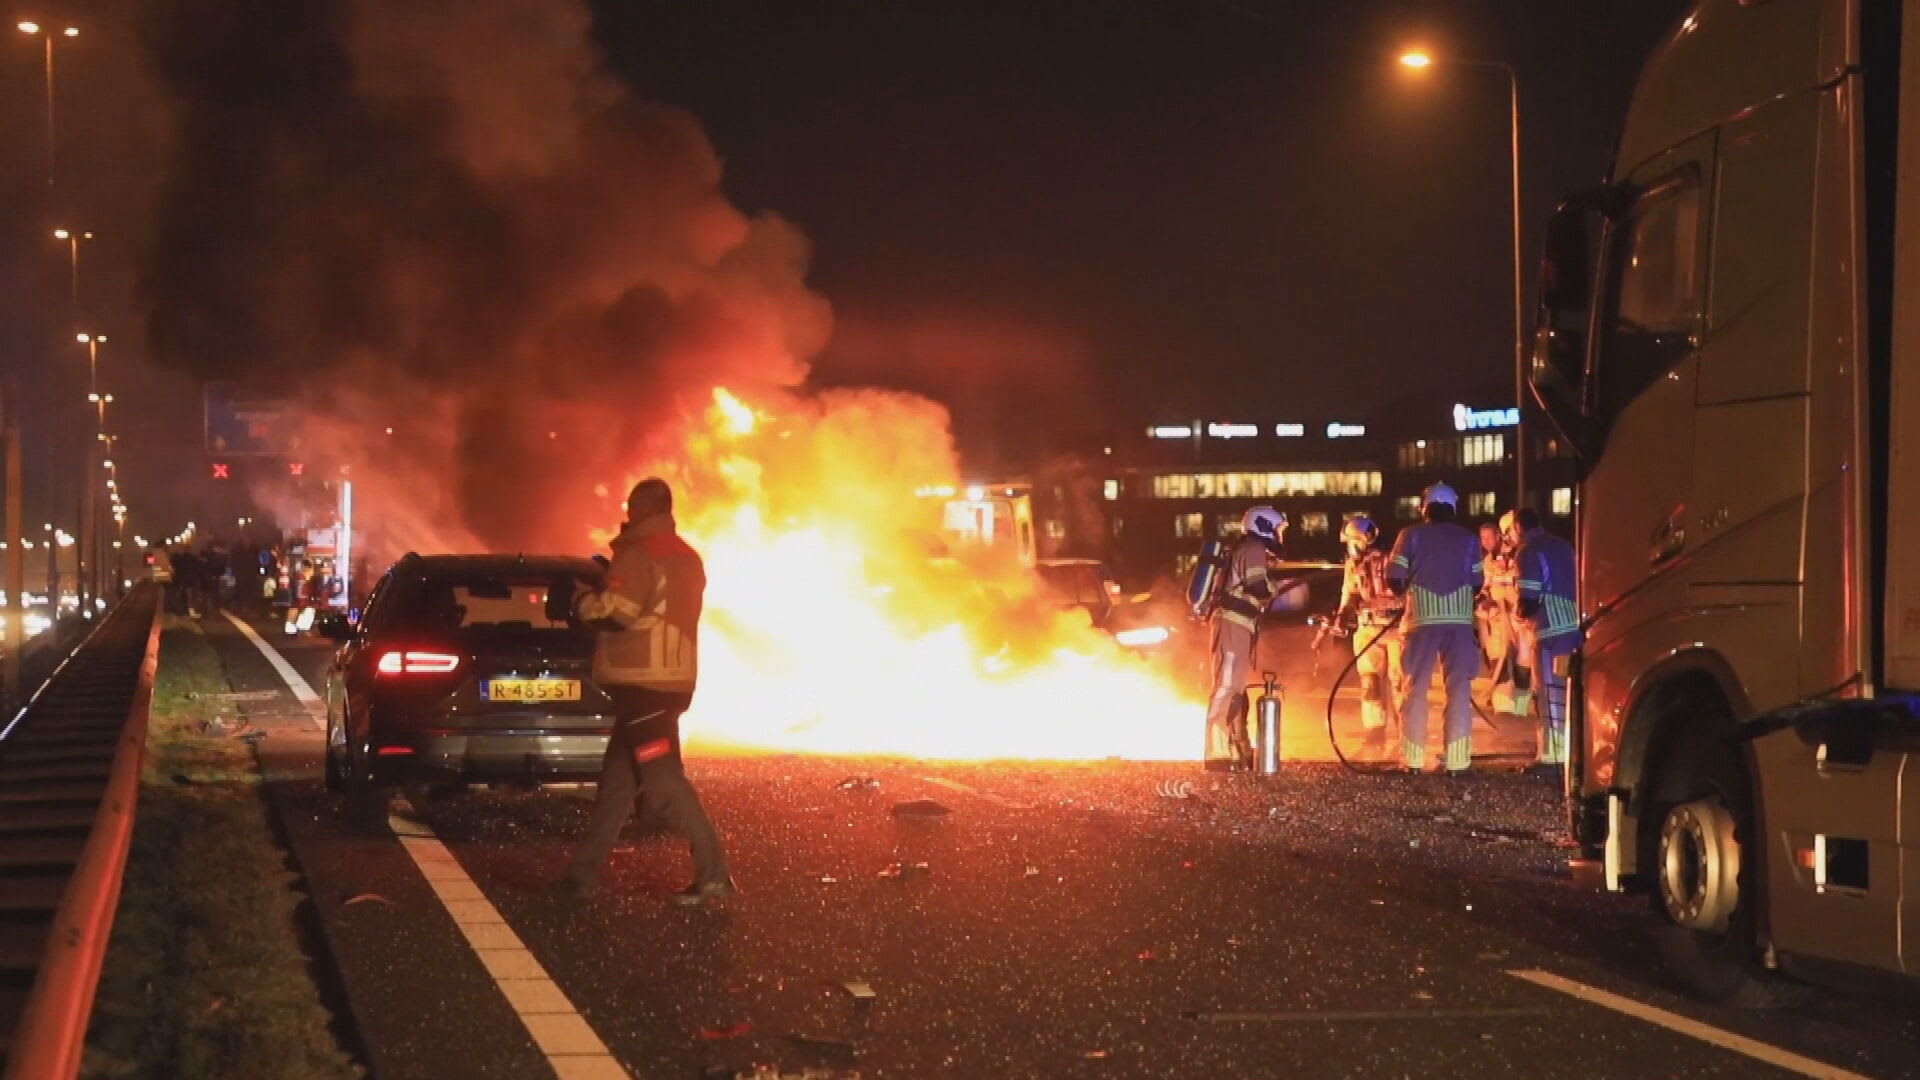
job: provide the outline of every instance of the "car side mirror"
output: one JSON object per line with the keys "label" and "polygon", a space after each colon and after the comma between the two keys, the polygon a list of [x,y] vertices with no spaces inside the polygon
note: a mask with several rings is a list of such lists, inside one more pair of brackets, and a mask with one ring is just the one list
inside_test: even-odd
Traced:
{"label": "car side mirror", "polygon": [[336,613],[328,613],[317,618],[314,625],[315,632],[325,639],[343,643],[351,639],[354,633],[354,627],[346,616]]}

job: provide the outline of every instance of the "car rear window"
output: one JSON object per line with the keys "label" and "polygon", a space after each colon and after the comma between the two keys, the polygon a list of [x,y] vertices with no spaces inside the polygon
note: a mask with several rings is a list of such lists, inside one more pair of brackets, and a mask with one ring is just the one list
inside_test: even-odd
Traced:
{"label": "car rear window", "polygon": [[545,639],[572,637],[590,640],[587,632],[570,624],[565,616],[573,595],[574,579],[566,575],[522,574],[505,575],[481,574],[414,579],[396,598],[393,628],[414,631],[455,634],[464,640],[494,640],[519,637]]}

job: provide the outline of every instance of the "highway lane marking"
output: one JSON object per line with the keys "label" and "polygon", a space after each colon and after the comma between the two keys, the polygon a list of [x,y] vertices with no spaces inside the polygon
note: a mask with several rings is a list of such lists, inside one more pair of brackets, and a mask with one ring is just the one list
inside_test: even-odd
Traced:
{"label": "highway lane marking", "polygon": [[1864,1075],[1830,1065],[1625,997],[1539,969],[1508,969],[1507,974],[1532,983],[1749,1057],[1801,1075],[1829,1080],[1869,1080]]}
{"label": "highway lane marking", "polygon": [[317,729],[325,731],[325,703],[300,673],[271,645],[260,636],[247,622],[230,612],[223,612],[224,616],[251,642],[267,660],[305,710],[309,720]]}
{"label": "highway lane marking", "polygon": [[920,778],[925,782],[943,787],[950,790],[970,795],[1003,807],[1018,810],[1032,810],[1035,806],[988,792],[982,791],[964,783],[946,778],[929,776]]}
{"label": "highway lane marking", "polygon": [[426,823],[389,816],[388,825],[431,888],[560,1080],[625,1080],[630,1076],[490,901],[486,899],[453,854]]}
{"label": "highway lane marking", "polygon": [[[622,1066],[432,829],[424,823],[389,816],[388,825],[509,1005],[559,1080],[630,1080],[631,1074]],[[302,676],[247,624],[228,613],[228,617],[265,656],[293,694],[312,713],[321,700]]]}

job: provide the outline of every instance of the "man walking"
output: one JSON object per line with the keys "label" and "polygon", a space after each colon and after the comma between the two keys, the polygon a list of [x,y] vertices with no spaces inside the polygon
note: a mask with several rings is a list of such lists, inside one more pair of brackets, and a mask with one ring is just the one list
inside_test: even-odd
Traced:
{"label": "man walking", "polygon": [[706,581],[702,558],[677,534],[669,486],[662,480],[648,477],[633,488],[627,500],[627,522],[612,543],[613,558],[599,587],[581,586],[574,601],[575,614],[597,632],[592,676],[614,702],[616,714],[588,831],[561,885],[562,891],[581,898],[595,891],[600,873],[630,813],[638,789],[647,815],[663,821],[687,840],[695,865],[695,882],[672,897],[675,904],[692,907],[735,894],[721,841],[683,769],[678,721],[691,702],[697,678],[697,638]]}
{"label": "man walking", "polygon": [[1450,775],[1464,774],[1471,765],[1472,681],[1480,665],[1480,651],[1474,635],[1474,598],[1483,584],[1482,554],[1475,537],[1456,522],[1458,497],[1448,485],[1439,482],[1428,487],[1423,498],[1424,523],[1401,530],[1386,571],[1389,587],[1406,597],[1403,661],[1407,683],[1400,708],[1406,769],[1416,773],[1425,766],[1429,690],[1437,661],[1442,671],[1446,689],[1444,771]]}

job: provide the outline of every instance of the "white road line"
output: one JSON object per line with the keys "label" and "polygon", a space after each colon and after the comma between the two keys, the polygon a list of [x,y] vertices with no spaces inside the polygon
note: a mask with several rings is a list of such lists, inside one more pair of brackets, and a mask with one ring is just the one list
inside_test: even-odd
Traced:
{"label": "white road line", "polygon": [[942,777],[929,776],[920,778],[925,782],[979,798],[996,805],[1017,810],[1030,810],[1035,808],[1030,804],[1023,803],[993,793],[982,791],[961,782]]}
{"label": "white road line", "polygon": [[1523,980],[1635,1018],[1804,1076],[1833,1080],[1869,1080],[1861,1074],[1827,1064],[1649,1005],[1538,969],[1509,969],[1507,974]]}
{"label": "white road line", "polygon": [[245,621],[230,612],[224,612],[225,617],[246,637],[251,641],[280,676],[294,696],[306,710],[310,720],[316,728],[325,731],[325,703],[299,672],[272,646],[266,641]]}
{"label": "white road line", "polygon": [[[448,849],[426,824],[390,816],[387,824],[427,882],[559,1080],[631,1080],[632,1075],[617,1060]],[[268,659],[294,696],[312,712],[322,702],[302,676],[246,623],[230,614],[226,615]]]}
{"label": "white road line", "polygon": [[454,855],[426,824],[390,816],[388,825],[466,938],[469,945],[560,1080],[628,1080],[631,1074],[621,1065],[458,862]]}

